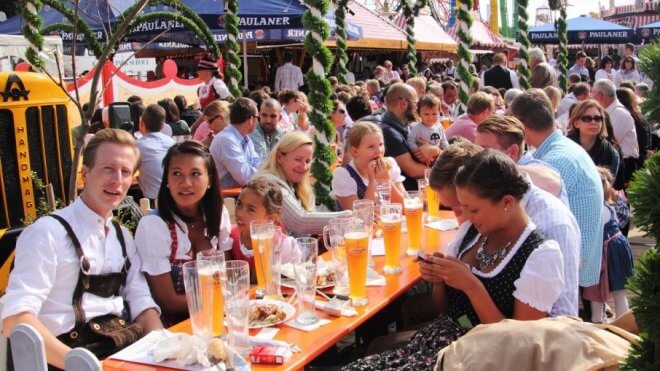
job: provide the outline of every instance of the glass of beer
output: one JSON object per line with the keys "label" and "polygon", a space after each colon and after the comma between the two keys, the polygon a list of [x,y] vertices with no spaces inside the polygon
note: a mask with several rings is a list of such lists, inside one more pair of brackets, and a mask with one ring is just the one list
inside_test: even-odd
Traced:
{"label": "glass of beer", "polygon": [[250,224],[250,230],[257,281],[256,297],[260,298],[264,297],[266,287],[269,286],[269,282],[272,277],[271,271],[272,263],[272,255],[274,244],[276,228],[273,221],[252,221]]}
{"label": "glass of beer", "polygon": [[432,169],[425,169],[425,178],[427,185],[425,190],[426,194],[427,208],[428,214],[432,217],[439,218],[440,214],[440,198],[437,192],[430,187],[429,178]]}
{"label": "glass of beer", "polygon": [[204,280],[199,278],[204,277],[198,274],[198,268],[196,260],[185,262],[182,267],[183,271],[184,284],[193,335],[207,341],[211,338],[213,311],[212,280],[208,279]]}
{"label": "glass of beer", "polygon": [[[224,322],[224,300],[222,284],[225,274],[225,253],[216,249],[198,252],[196,256],[198,271],[198,277],[200,284],[203,300],[209,296],[212,298],[212,319],[211,336],[216,337],[225,333]],[[205,292],[208,288],[212,289],[210,293]],[[210,285],[205,281],[211,281]],[[208,304],[203,302],[202,304]]]}
{"label": "glass of beer", "polygon": [[[375,207],[374,201],[370,200],[362,199],[364,200],[355,200],[353,203],[353,216],[362,220],[364,224],[368,230],[369,240],[371,242],[373,230]],[[370,248],[370,244],[369,242],[368,260],[368,266],[373,267],[374,265],[371,255]]]}
{"label": "glass of beer", "polygon": [[250,354],[251,346],[247,338],[249,334],[249,300],[250,280],[249,263],[241,260],[226,261],[224,286],[223,288],[226,295],[226,312],[229,340],[229,345],[243,356]]}
{"label": "glass of beer", "polygon": [[369,236],[369,229],[361,219],[354,217],[344,233],[344,239],[348,266],[349,286],[349,296],[353,306],[362,306],[367,304],[368,300],[366,294],[366,283],[368,254]]}
{"label": "glass of beer", "polygon": [[318,249],[318,239],[310,237],[295,238],[293,253],[293,262],[296,285],[296,290],[298,297],[298,308],[296,322],[306,325],[316,323],[319,319],[315,312],[316,280]]}
{"label": "glass of beer", "polygon": [[396,274],[401,272],[399,257],[401,237],[402,219],[402,208],[401,204],[395,203],[381,206],[380,220],[383,233],[385,252],[385,261],[384,274]]}
{"label": "glass of beer", "polygon": [[446,130],[451,126],[452,122],[452,121],[451,117],[445,116],[446,117],[442,117],[442,125],[444,129],[445,130]]}
{"label": "glass of beer", "polygon": [[404,205],[406,220],[407,230],[409,241],[407,252],[408,255],[415,256],[421,247],[422,228],[423,220],[423,204],[418,191],[408,191],[404,198]]}
{"label": "glass of beer", "polygon": [[349,292],[349,283],[348,278],[346,254],[344,238],[344,232],[346,228],[350,224],[352,217],[339,217],[331,219],[328,225],[324,227],[323,232],[324,243],[326,247],[332,254],[335,277],[335,285],[332,294],[348,296]]}

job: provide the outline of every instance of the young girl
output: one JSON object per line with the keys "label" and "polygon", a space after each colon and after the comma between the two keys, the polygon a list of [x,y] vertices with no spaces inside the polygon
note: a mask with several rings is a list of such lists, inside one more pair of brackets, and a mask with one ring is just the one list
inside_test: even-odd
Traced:
{"label": "young girl", "polygon": [[214,249],[227,252],[231,250],[230,223],[227,211],[222,205],[216,169],[208,149],[196,141],[184,141],[171,147],[163,160],[164,172],[158,198],[158,215],[144,216],[140,221],[136,231],[135,240],[137,250],[141,258],[141,270],[145,275],[156,303],[160,306],[163,317],[163,323],[168,326],[188,317],[188,309],[183,282],[182,264],[196,257],[197,252]]}
{"label": "young girl", "polygon": [[401,175],[401,171],[395,160],[390,157],[384,157],[384,143],[382,131],[378,125],[370,122],[357,122],[351,129],[348,136],[348,144],[353,160],[346,164],[335,169],[333,173],[332,193],[336,198],[342,210],[351,210],[353,201],[359,199],[377,200],[376,187],[377,182],[385,182],[391,184],[391,202],[398,203],[402,202],[405,191],[402,183],[405,178]]}
{"label": "young girl", "polygon": [[274,181],[262,176],[256,176],[243,186],[242,190],[236,202],[235,214],[236,220],[236,225],[232,227],[230,235],[233,241],[232,250],[233,259],[249,261],[250,265],[250,271],[254,272],[254,255],[250,232],[250,223],[253,221],[272,221],[284,229],[280,219],[282,208],[282,192],[280,188]]}
{"label": "young girl", "polygon": [[619,229],[619,221],[615,207],[619,203],[612,187],[613,177],[609,170],[603,167],[598,167],[598,171],[602,181],[604,192],[604,203],[602,214],[602,218],[604,222],[604,240],[600,281],[597,285],[585,288],[583,292],[584,299],[591,301],[591,317],[593,323],[606,323],[607,319],[604,315],[604,302],[610,299],[610,294],[614,296],[616,319],[628,311],[628,304],[625,291],[625,283],[633,274],[633,261],[631,248],[629,242]]}
{"label": "young girl", "polygon": [[427,143],[439,146],[442,151],[448,147],[448,142],[442,125],[439,120],[440,116],[440,100],[435,96],[431,94],[426,94],[419,99],[417,112],[422,121],[412,125],[410,129],[407,141],[410,148],[414,150],[422,144]]}

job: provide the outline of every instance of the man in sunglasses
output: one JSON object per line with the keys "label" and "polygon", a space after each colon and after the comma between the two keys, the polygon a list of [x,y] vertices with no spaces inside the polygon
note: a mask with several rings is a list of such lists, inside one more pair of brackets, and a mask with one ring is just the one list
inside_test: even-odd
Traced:
{"label": "man in sunglasses", "polygon": [[260,108],[259,121],[254,131],[249,135],[254,145],[255,150],[261,159],[265,160],[267,156],[283,134],[277,125],[280,119],[281,104],[275,99],[270,98],[263,101]]}
{"label": "man in sunglasses", "polygon": [[632,177],[633,172],[637,169],[637,160],[639,156],[639,149],[636,130],[634,120],[629,112],[618,100],[616,94],[616,87],[612,81],[603,79],[596,82],[592,89],[592,98],[597,101],[609,116],[610,121],[612,125],[614,136],[620,147],[624,163],[624,182],[628,182]]}

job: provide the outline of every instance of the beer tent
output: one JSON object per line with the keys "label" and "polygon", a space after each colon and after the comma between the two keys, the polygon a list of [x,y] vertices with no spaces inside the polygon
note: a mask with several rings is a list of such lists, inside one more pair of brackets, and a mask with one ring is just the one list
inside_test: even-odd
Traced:
{"label": "beer tent", "polygon": [[[569,44],[620,44],[632,41],[634,34],[631,28],[602,20],[584,16],[573,18],[567,20],[567,34]],[[558,44],[557,31],[554,23],[549,23],[532,28],[528,34],[529,39],[532,44]]]}

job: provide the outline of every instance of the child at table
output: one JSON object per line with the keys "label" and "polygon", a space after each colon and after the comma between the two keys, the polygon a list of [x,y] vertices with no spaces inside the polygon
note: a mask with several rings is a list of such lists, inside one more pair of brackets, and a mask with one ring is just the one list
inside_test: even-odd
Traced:
{"label": "child at table", "polygon": [[[233,259],[242,260],[249,262],[251,275],[254,271],[254,255],[250,231],[250,224],[253,220],[263,222],[272,221],[284,231],[284,225],[280,222],[280,218],[282,210],[282,192],[277,184],[265,177],[256,176],[243,186],[242,190],[236,201],[235,213],[236,223],[232,228],[230,234],[233,241],[232,250]],[[283,264],[292,260],[291,255],[291,239],[287,238],[283,244],[281,258]]]}
{"label": "child at table", "polygon": [[619,229],[619,221],[615,207],[618,200],[615,192],[612,187],[613,177],[611,173],[607,168],[598,166],[598,170],[602,182],[604,193],[604,203],[602,211],[602,217],[604,225],[603,248],[600,281],[597,285],[585,288],[583,292],[583,298],[591,302],[591,320],[595,323],[607,323],[607,319],[604,315],[604,302],[614,296],[616,319],[628,311],[628,304],[625,289],[625,283],[633,274],[633,261],[631,248],[629,242]]}
{"label": "child at table", "polygon": [[384,141],[381,129],[378,125],[370,122],[357,122],[351,129],[348,136],[348,147],[353,159],[348,163],[336,168],[333,173],[332,188],[332,194],[336,197],[341,210],[351,210],[353,202],[358,199],[377,200],[377,184],[389,183],[391,190],[391,202],[402,203],[404,193],[403,182],[405,178],[401,175],[401,171],[395,160],[390,157],[384,157]]}
{"label": "child at table", "polygon": [[440,121],[440,100],[435,96],[431,94],[426,94],[419,99],[417,111],[418,115],[421,119],[421,122],[412,124],[409,133],[407,140],[409,147],[413,150],[426,143],[439,146],[442,151],[448,147],[448,142],[442,125]]}

